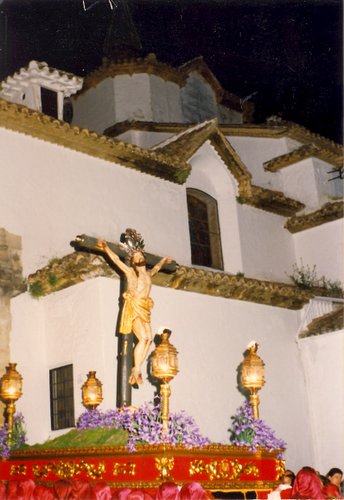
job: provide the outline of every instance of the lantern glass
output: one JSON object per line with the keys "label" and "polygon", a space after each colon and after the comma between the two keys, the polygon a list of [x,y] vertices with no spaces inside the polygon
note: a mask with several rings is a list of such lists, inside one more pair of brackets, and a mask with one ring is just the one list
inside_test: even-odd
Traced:
{"label": "lantern glass", "polygon": [[161,335],[161,343],[158,345],[153,353],[152,362],[152,374],[157,378],[167,382],[173,379],[178,372],[178,359],[177,357],[178,353],[175,347],[169,342],[170,332],[163,332]]}
{"label": "lantern glass", "polygon": [[83,405],[87,408],[95,408],[101,403],[103,399],[102,394],[102,383],[95,377],[96,371],[90,371],[87,376],[87,380],[82,387],[82,399]]}
{"label": "lantern glass", "polygon": [[243,362],[241,374],[241,378],[243,386],[249,389],[261,389],[265,382],[264,377],[264,363],[261,358],[254,353],[249,353],[245,358]]}
{"label": "lantern glass", "polygon": [[5,374],[1,377],[0,382],[0,396],[3,401],[8,402],[15,402],[21,397],[22,393],[22,376],[17,372],[16,367],[16,363],[10,363],[6,368]]}

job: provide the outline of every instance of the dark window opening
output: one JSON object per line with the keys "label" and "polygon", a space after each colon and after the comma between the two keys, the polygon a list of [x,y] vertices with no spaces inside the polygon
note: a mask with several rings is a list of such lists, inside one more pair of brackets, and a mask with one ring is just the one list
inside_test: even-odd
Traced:
{"label": "dark window opening", "polygon": [[73,118],[73,107],[72,102],[69,97],[64,99],[63,110],[63,121],[68,122],[66,123],[71,123]]}
{"label": "dark window opening", "polygon": [[74,398],[73,375],[73,365],[67,365],[62,367],[50,370],[50,392],[51,414],[51,429],[55,430],[67,428],[75,426],[74,409]]}
{"label": "dark window opening", "polygon": [[42,113],[43,113],[52,117],[57,118],[58,118],[58,109],[57,92],[51,90],[43,87],[41,87],[41,105]]}
{"label": "dark window opening", "polygon": [[217,204],[216,200],[209,195],[201,191],[191,188],[187,190],[187,198],[189,225],[191,248],[192,264],[215,268],[218,269],[223,269],[221,242],[218,215]]}

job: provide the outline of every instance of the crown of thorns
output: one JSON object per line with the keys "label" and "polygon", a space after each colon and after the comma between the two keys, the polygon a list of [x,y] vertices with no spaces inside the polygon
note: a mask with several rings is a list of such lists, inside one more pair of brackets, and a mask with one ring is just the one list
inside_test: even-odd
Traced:
{"label": "crown of thorns", "polygon": [[125,232],[121,235],[120,244],[123,249],[131,258],[136,252],[140,252],[144,255],[144,248],[145,244],[141,234],[137,232],[137,231],[133,229],[127,228]]}

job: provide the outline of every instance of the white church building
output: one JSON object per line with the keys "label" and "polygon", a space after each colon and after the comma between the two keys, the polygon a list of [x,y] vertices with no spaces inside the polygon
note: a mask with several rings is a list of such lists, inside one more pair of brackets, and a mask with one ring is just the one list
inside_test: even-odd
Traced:
{"label": "white church building", "polygon": [[[120,279],[100,255],[75,250],[70,244],[80,233],[117,243],[126,228],[134,228],[143,235],[148,253],[170,257],[178,263],[175,273],[161,272],[154,278],[152,324],[154,334],[164,325],[172,330],[171,341],[178,351],[180,372],[171,383],[170,411],[184,410],[194,417],[203,434],[215,442],[228,443],[232,416],[245,399],[238,388],[237,371],[248,343],[256,339],[265,367],[265,384],[260,393],[260,416],[286,444],[286,466],[296,471],[307,464],[325,474],[330,467],[344,467],[344,352],[343,295],[337,282],[343,282],[343,221],[342,180],[328,173],[342,167],[342,147],[294,123],[273,119],[264,124],[251,124],[252,107],[224,89],[200,57],[176,69],[149,56],[108,62],[83,79],[35,60],[2,82],[0,90],[0,289],[1,375],[9,362],[15,362],[23,378],[23,395],[15,405],[25,418],[29,443],[43,442],[69,430],[83,411],[80,389],[91,369],[103,383],[103,409],[116,407],[117,349],[116,323],[119,311]],[[153,399],[155,389],[145,372],[143,385],[132,391],[132,405],[137,406]],[[54,380],[61,384],[59,412],[53,415]],[[306,287],[297,286],[289,276],[305,277]]]}

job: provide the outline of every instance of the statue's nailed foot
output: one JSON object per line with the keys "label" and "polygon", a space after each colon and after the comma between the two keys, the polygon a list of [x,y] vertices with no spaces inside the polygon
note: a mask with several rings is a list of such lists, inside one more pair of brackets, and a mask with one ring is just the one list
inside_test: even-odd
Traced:
{"label": "statue's nailed foot", "polygon": [[130,385],[135,385],[135,384],[139,385],[143,383],[143,380],[141,372],[139,371],[134,367],[132,370],[128,381]]}

